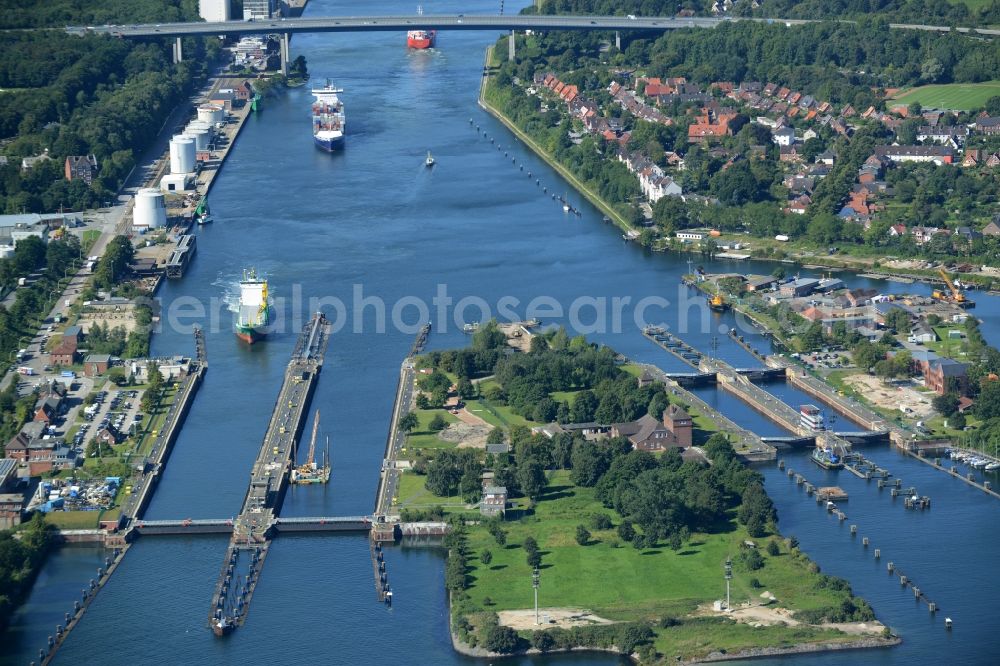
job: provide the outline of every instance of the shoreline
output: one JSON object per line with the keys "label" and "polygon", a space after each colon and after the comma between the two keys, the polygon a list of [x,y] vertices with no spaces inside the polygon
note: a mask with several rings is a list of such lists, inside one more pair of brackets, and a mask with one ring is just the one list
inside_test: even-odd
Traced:
{"label": "shoreline", "polygon": [[[478,105],[502,124],[510,131],[540,159],[555,170],[579,194],[609,217],[614,224],[626,234],[630,232],[638,234],[641,230],[631,225],[606,201],[583,184],[564,166],[528,136],[501,111],[491,104],[486,98],[486,89],[492,76],[489,72],[494,46],[487,47],[484,72],[478,95]],[[886,270],[881,266],[877,267],[859,260],[847,260],[832,256],[790,254],[783,259],[751,255],[747,260],[777,265],[788,264],[804,267],[845,270],[859,275],[865,273],[889,281],[900,279],[928,285],[943,284],[943,280],[933,275],[892,270]],[[659,253],[672,252],[689,255],[702,255],[703,253],[695,248],[666,246],[671,239],[661,239],[659,248],[655,245],[646,248],[651,251]],[[971,273],[966,276],[975,281],[994,282],[992,277],[978,273]],[[984,286],[979,290],[993,294],[1000,294],[997,289]],[[767,240],[750,236],[755,240]],[[851,255],[845,255],[851,259],[856,259]],[[927,269],[930,274],[934,269]]]}
{"label": "shoreline", "polygon": [[[784,647],[747,648],[734,653],[709,652],[706,656],[676,663],[689,664],[714,663],[806,654],[853,650],[877,649],[895,647],[903,642],[902,638],[895,636],[885,638],[872,636],[851,641],[839,642],[822,641],[814,643],[799,643]],[[510,653],[498,653],[472,646],[460,639],[450,625],[449,632],[453,649],[464,656],[480,659],[502,659],[523,656],[580,653],[591,652],[617,655],[634,663],[639,663],[635,656],[624,654],[615,649],[590,646],[563,648],[542,651],[534,647]],[[449,626],[451,621],[452,598],[450,592],[448,596]]]}

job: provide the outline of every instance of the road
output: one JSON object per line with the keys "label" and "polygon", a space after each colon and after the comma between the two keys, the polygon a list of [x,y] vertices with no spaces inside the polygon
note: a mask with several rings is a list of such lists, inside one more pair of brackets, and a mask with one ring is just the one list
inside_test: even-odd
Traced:
{"label": "road", "polygon": [[376,499],[375,516],[383,516],[392,512],[392,503],[398,492],[400,472],[396,467],[395,463],[406,442],[406,434],[397,426],[401,416],[408,411],[412,403],[415,386],[415,373],[413,360],[408,358],[402,365],[399,387],[393,411],[387,448],[382,468],[383,479],[380,484],[380,489]]}
{"label": "road", "polygon": [[[130,235],[131,211],[134,196],[139,189],[157,181],[167,163],[164,156],[168,149],[169,141],[177,129],[190,115],[190,105],[206,98],[220,86],[221,77],[214,77],[209,83],[190,97],[189,102],[180,104],[167,119],[153,143],[145,150],[120,190],[114,203],[110,208],[85,212],[85,218],[92,218],[85,226],[71,231],[78,234],[90,229],[100,229],[101,234],[89,251],[88,256],[102,256],[109,242],[117,235]],[[0,390],[6,389],[14,379],[22,377],[15,371],[21,366],[31,366],[36,374],[36,379],[23,383],[20,390],[25,393],[44,376],[43,369],[48,363],[47,355],[43,354],[44,344],[40,339],[48,325],[54,322],[56,315],[64,319],[70,309],[66,301],[74,302],[88,282],[90,275],[82,266],[72,277],[43,322],[43,327],[25,348],[31,357],[26,361],[12,366],[0,381]],[[4,299],[3,304],[8,307],[16,296],[16,289]]]}
{"label": "road", "polygon": [[[366,32],[405,31],[413,29],[461,30],[633,30],[662,31],[692,27],[713,28],[731,21],[744,20],[791,25],[821,22],[798,19],[782,19],[693,17],[687,18],[664,17],[511,15],[399,15],[393,16],[320,17],[275,19],[256,21],[242,21],[91,26],[74,26],[65,28],[71,34],[108,34],[127,38],[180,36],[328,32]],[[953,28],[949,26],[891,23],[889,28],[941,32],[950,32]],[[982,35],[1000,35],[1000,29],[954,28],[959,32],[975,32]]]}

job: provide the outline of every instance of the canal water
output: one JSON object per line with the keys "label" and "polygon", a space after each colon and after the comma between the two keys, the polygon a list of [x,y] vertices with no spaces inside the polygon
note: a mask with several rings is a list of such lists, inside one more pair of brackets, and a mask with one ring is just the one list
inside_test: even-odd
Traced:
{"label": "canal water", "polygon": [[[147,513],[148,519],[230,517],[238,510],[298,329],[321,298],[338,323],[313,402],[331,439],[333,474],[329,486],[291,489],[282,512],[286,515],[360,515],[371,511],[399,367],[419,323],[430,316],[435,325],[432,348],[456,347],[468,341],[452,316],[462,299],[480,299],[491,308],[483,314],[471,300],[464,321],[484,320],[504,303],[519,316],[538,315],[544,323],[578,323],[577,329],[633,358],[676,372],[690,369],[641,336],[634,307],[647,298],[646,323],[665,324],[689,343],[742,368],[759,364],[725,334],[737,323],[731,313],[713,314],[679,285],[687,257],[656,255],[628,243],[552,171],[475,105],[484,49],[495,33],[441,33],[436,50],[408,53],[402,34],[296,35],[291,50],[306,55],[315,84],[328,78],[344,89],[348,134],[345,150],[332,156],[313,149],[309,124],[310,93],[304,87],[265,101],[262,111],[248,121],[210,195],[215,223],[198,231],[198,254],[184,279],[163,285],[164,323],[153,344],[154,354],[192,354],[191,322],[205,325],[210,368]],[[417,664],[474,663],[449,648],[441,549],[395,546],[386,555],[395,602],[390,611],[376,603],[366,540],[356,536],[299,536],[275,540],[244,628],[220,642],[206,628],[209,599],[226,550],[224,537],[144,538],[135,545],[59,653],[60,663],[236,663],[249,661],[363,663],[400,659]],[[793,534],[824,570],[845,577],[905,639],[895,650],[802,658],[811,662],[896,664],[932,661],[980,663],[999,646],[989,622],[992,553],[1000,542],[995,516],[1000,504],[921,464],[874,448],[866,452],[933,499],[933,510],[913,514],[845,472],[833,479],[852,494],[846,513],[885,553],[879,565],[775,468],[764,470],[785,534]],[[0,664],[27,664],[98,567],[100,552],[67,547],[54,554],[4,640]],[[279,325],[267,341],[247,348],[232,333],[231,305],[243,267],[264,271],[279,307]],[[699,393],[741,424],[764,435],[788,434],[728,394],[700,388]],[[890,557],[943,608],[935,619],[883,572]],[[994,343],[1000,338],[996,299],[980,296],[977,313]],[[356,5],[340,0],[312,0],[306,15],[357,14]],[[929,288],[839,275],[853,286],[925,293]],[[511,663],[619,663],[608,655],[572,655]],[[706,270],[771,272],[773,265],[700,261]],[[428,13],[472,13],[483,9],[451,0],[426,7]],[[366,4],[366,11],[400,14],[415,10],[407,1]],[[826,475],[795,452],[785,458],[817,483]],[[443,287],[453,302],[446,317],[439,317],[434,298]],[[567,215],[550,194],[566,194],[583,216]],[[619,328],[615,323],[613,298],[629,298]],[[768,349],[760,334],[743,332],[757,348]],[[955,617],[955,631],[944,632],[943,616]],[[422,164],[429,149],[438,162],[431,170]],[[385,306],[385,331],[379,329],[379,301]],[[531,603],[530,581],[525,581],[525,606]],[[779,395],[797,407],[799,395]]]}

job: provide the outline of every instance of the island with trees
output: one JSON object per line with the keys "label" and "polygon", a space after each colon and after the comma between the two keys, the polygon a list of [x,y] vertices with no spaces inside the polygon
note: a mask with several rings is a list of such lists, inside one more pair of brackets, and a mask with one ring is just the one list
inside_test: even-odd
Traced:
{"label": "island with trees", "polygon": [[[691,440],[664,425],[689,409],[639,369],[607,349],[557,330],[533,334],[527,351],[517,353],[492,321],[476,333],[469,348],[425,353],[417,359],[417,396],[398,424],[409,434],[401,456],[410,461],[393,504],[403,520],[449,520],[445,584],[450,594],[452,632],[457,649],[479,655],[592,648],[633,655],[645,663],[676,656],[687,659],[754,650],[780,651],[890,645],[895,642],[864,601],[853,596],[847,582],[824,574],[799,548],[795,537],[778,533],[776,513],[759,473],[739,462],[725,436],[700,425],[695,413]],[[731,610],[725,609],[726,562],[731,566]],[[533,583],[537,578],[541,624],[534,622]]]}

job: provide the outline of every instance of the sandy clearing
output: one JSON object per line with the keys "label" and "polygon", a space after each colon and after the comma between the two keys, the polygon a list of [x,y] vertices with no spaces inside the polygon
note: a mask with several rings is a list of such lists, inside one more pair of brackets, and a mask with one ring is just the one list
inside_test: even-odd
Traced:
{"label": "sandy clearing", "polygon": [[493,426],[485,425],[474,425],[467,423],[461,422],[452,424],[447,428],[438,434],[439,438],[445,441],[457,444],[458,448],[485,448],[487,437]]}
{"label": "sandy clearing", "polygon": [[540,626],[535,624],[535,613],[534,609],[498,611],[499,625],[508,626],[516,630],[532,630],[557,626],[563,628],[601,624],[613,624],[613,621],[603,618],[583,609],[567,608],[539,608],[539,615]]}
{"label": "sandy clearing", "polygon": [[913,410],[908,416],[919,418],[926,418],[934,414],[931,398],[924,394],[906,385],[886,385],[879,378],[865,374],[856,374],[843,377],[843,382],[880,407],[892,410],[900,410],[901,406]]}
{"label": "sandy clearing", "polygon": [[[702,606],[696,614],[707,615],[728,616],[739,622],[756,626],[769,626],[783,624],[790,626],[797,626],[805,623],[793,618],[793,612],[785,608],[770,606],[750,605],[752,606],[741,605],[730,612],[722,611],[716,611],[709,606]],[[823,623],[815,626],[838,630],[851,635],[880,635],[885,627],[877,621],[870,622],[834,623]]]}

